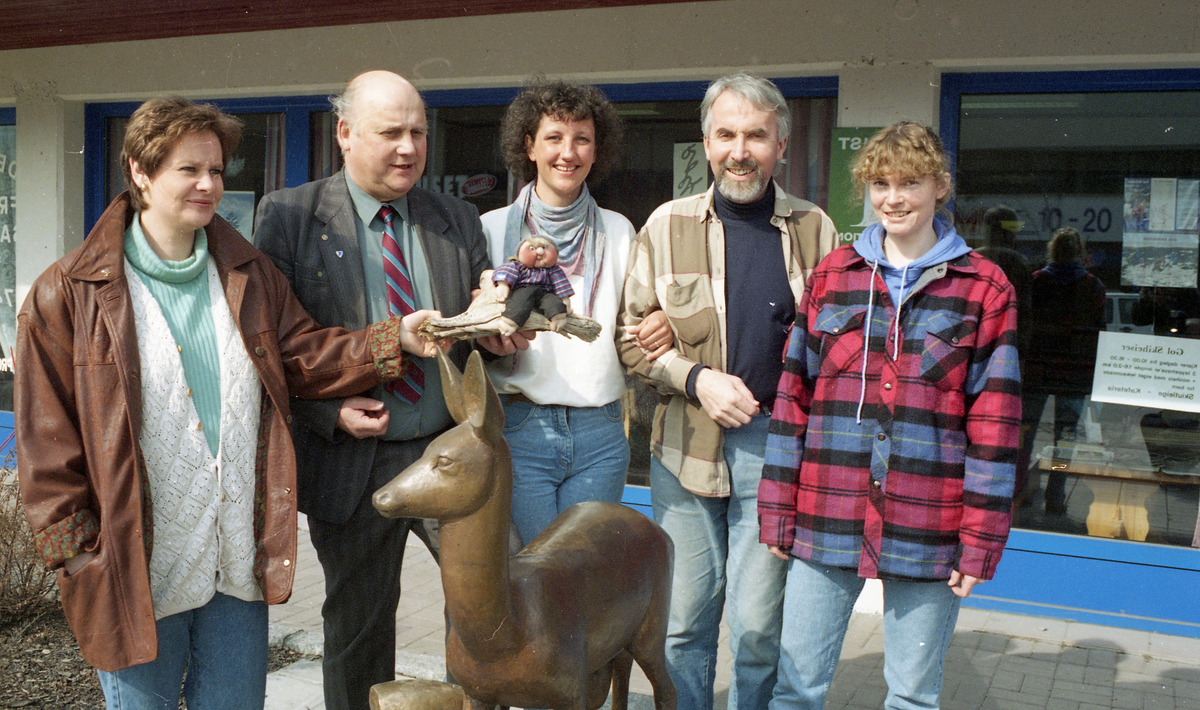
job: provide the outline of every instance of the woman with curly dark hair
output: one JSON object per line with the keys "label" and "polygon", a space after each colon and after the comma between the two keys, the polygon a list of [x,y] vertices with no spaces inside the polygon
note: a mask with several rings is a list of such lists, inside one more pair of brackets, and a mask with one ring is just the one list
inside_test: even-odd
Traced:
{"label": "woman with curly dark hair", "polygon": [[529,542],[565,508],[585,500],[620,501],[630,456],[621,415],[625,380],[613,340],[617,310],[634,228],[624,216],[598,207],[587,186],[612,170],[617,162],[624,128],[615,108],[596,87],[539,79],[520,93],[506,111],[501,128],[501,149],[514,178],[527,183],[510,206],[487,213],[482,218],[493,264],[501,264],[515,255],[521,242],[534,235],[548,238],[558,250],[558,260],[574,290],[570,310],[598,321],[604,330],[593,343],[546,333],[524,348],[492,364],[490,373],[505,405],[505,435],[513,456],[513,519],[525,544]]}

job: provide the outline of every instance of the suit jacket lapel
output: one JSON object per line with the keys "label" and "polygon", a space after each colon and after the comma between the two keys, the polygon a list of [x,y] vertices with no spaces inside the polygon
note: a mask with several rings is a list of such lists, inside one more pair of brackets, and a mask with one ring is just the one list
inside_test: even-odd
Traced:
{"label": "suit jacket lapel", "polygon": [[340,308],[344,314],[344,326],[352,330],[362,329],[369,325],[367,310],[365,280],[352,200],[343,173],[339,172],[327,182],[322,192],[315,214],[322,224],[322,232],[317,241],[322,256],[321,260],[330,271],[329,280]]}
{"label": "suit jacket lapel", "polygon": [[456,270],[450,273],[441,274],[438,269],[449,269],[459,261],[459,252],[453,241],[444,236],[450,226],[439,213],[434,210],[421,189],[415,188],[408,193],[408,205],[412,226],[421,242],[429,268],[435,308],[445,313],[457,312],[454,301],[459,282]]}

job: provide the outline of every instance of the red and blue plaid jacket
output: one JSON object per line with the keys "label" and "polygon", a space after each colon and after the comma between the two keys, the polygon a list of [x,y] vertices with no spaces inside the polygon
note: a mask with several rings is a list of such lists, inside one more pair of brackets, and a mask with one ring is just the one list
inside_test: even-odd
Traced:
{"label": "red and blue plaid jacket", "polygon": [[797,557],[825,565],[856,569],[862,578],[947,580],[952,570],[987,580],[993,576],[1009,533],[1021,409],[1014,291],[998,267],[973,252],[926,269],[898,315],[881,275],[849,245],[830,253],[809,279],[789,341],[771,424],[758,500],[762,542],[788,549]]}

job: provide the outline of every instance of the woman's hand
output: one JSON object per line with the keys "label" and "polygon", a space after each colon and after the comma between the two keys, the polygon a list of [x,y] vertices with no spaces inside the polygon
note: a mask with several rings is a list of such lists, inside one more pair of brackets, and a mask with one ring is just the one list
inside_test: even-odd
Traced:
{"label": "woman's hand", "polygon": [[652,362],[670,350],[674,344],[674,335],[664,311],[660,310],[655,310],[645,316],[639,324],[628,329],[629,335],[635,339],[638,346],[642,351],[646,360]]}
{"label": "woman's hand", "polygon": [[965,575],[954,569],[951,574],[948,583],[953,593],[962,598],[968,598],[974,586],[982,583],[986,581],[969,575]]}
{"label": "woman's hand", "polygon": [[65,560],[63,565],[67,576],[73,575],[85,565],[97,556],[95,552],[85,551],[74,557]]}

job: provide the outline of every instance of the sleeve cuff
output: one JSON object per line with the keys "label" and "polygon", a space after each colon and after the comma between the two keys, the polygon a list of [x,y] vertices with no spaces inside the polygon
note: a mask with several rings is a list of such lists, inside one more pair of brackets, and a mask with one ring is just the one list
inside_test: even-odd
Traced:
{"label": "sleeve cuff", "polygon": [[696,399],[695,387],[696,381],[701,371],[708,368],[706,366],[697,364],[693,366],[688,374],[684,390],[686,396],[690,399]]}
{"label": "sleeve cuff", "polygon": [[370,352],[374,366],[382,382],[391,382],[403,376],[408,366],[408,361],[400,344],[401,321],[400,316],[393,316],[368,327],[368,339]]}
{"label": "sleeve cuff", "polygon": [[794,518],[776,515],[760,515],[760,543],[774,545],[790,553],[794,539]]}
{"label": "sleeve cuff", "polygon": [[67,518],[48,527],[34,536],[34,543],[37,550],[49,568],[53,569],[59,567],[67,560],[80,554],[93,545],[99,534],[99,522],[94,512],[89,509],[82,509]]}
{"label": "sleeve cuff", "polygon": [[955,569],[962,574],[972,576],[984,581],[992,579],[995,573],[1001,557],[1001,552],[963,545],[962,549]]}

